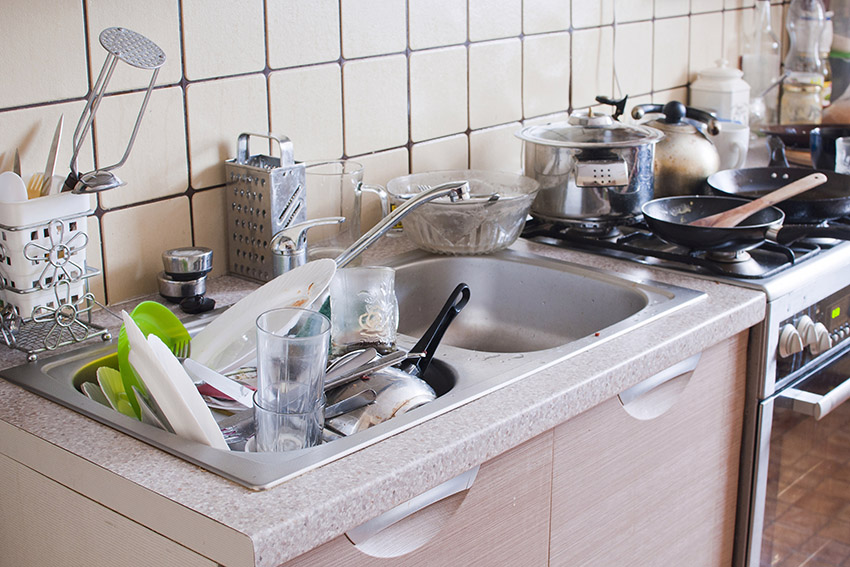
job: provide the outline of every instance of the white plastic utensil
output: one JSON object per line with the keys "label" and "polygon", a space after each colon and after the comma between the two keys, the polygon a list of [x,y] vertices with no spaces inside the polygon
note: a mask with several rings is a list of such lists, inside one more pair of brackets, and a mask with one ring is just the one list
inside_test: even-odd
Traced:
{"label": "white plastic utensil", "polygon": [[336,264],[334,260],[326,258],[309,262],[271,280],[230,307],[194,336],[191,342],[192,358],[199,363],[222,374],[237,369],[256,355],[256,334],[255,325],[257,317],[265,311],[283,307],[298,307],[307,308],[326,291],[336,271]]}
{"label": "white plastic utensil", "polygon": [[0,202],[10,203],[15,202],[28,201],[27,189],[21,177],[15,173],[10,171],[0,173]]}

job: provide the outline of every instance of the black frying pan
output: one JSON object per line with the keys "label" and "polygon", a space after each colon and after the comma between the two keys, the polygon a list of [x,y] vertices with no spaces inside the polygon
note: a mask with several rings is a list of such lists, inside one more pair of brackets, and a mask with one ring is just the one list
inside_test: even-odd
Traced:
{"label": "black frying pan", "polygon": [[752,215],[735,227],[725,228],[692,226],[688,223],[700,218],[725,211],[745,203],[746,199],[718,196],[679,196],[656,199],[645,203],[642,208],[645,221],[651,230],[663,240],[695,250],[719,252],[735,252],[757,247],[768,239],[785,244],[806,236],[825,237],[850,240],[850,227],[783,226],[784,214],[778,207],[769,207]]}
{"label": "black frying pan", "polygon": [[[817,223],[850,215],[850,175],[836,173],[831,171],[817,170],[828,177],[827,183],[775,205],[784,212],[788,223]],[[816,170],[801,168],[762,167],[719,171],[708,177],[707,182],[713,191],[721,195],[754,199],[810,174]]]}
{"label": "black frying pan", "polygon": [[[784,146],[778,139],[771,137],[768,141],[771,157],[769,167],[723,170],[708,176],[707,183],[713,192],[720,195],[755,199],[782,186],[813,173],[813,169],[789,167],[784,152]],[[850,175],[840,174],[830,171],[817,170],[828,177],[827,183],[775,205],[785,213],[786,221],[793,223],[810,223],[815,224],[850,215]]]}

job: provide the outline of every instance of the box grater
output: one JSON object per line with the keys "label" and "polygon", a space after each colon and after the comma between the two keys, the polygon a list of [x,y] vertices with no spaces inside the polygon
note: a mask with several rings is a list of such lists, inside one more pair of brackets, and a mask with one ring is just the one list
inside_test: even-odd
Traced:
{"label": "box grater", "polygon": [[[269,245],[272,237],[282,229],[306,219],[304,192],[305,173],[303,164],[295,164],[293,157],[293,144],[287,137],[243,132],[238,138],[237,157],[225,162],[227,206],[228,272],[243,277],[262,282],[270,281],[274,276],[273,260]],[[266,138],[278,144],[280,157],[276,158],[262,154],[250,155],[248,138],[252,136]]]}

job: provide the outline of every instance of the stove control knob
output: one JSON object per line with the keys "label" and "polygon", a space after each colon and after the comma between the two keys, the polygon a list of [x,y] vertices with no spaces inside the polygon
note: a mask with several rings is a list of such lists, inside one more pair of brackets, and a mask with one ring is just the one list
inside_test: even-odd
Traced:
{"label": "stove control knob", "polygon": [[805,346],[815,347],[818,339],[815,329],[815,324],[811,318],[807,315],[803,315],[796,324],[796,329],[799,333]]}
{"label": "stove control knob", "polygon": [[781,330],[779,340],[779,354],[781,358],[786,358],[794,354],[802,351],[804,347],[803,341],[800,334],[795,326],[787,323]]}
{"label": "stove control knob", "polygon": [[821,323],[815,323],[815,332],[817,336],[816,344],[810,345],[810,350],[813,355],[818,355],[830,349],[833,345],[832,339],[827,328]]}

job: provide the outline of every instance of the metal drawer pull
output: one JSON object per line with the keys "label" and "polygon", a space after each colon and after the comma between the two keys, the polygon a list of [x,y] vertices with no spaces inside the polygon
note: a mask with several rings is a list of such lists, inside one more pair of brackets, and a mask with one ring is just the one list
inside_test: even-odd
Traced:
{"label": "metal drawer pull", "polygon": [[[700,359],[701,353],[698,353],[656,374],[625,390],[618,395],[619,400],[625,410],[634,418],[644,420],[652,419],[664,413],[673,405],[678,394],[685,386],[690,376],[696,368]],[[671,388],[661,389],[666,385],[670,384]],[[674,381],[682,382],[674,387]]]}
{"label": "metal drawer pull", "polygon": [[346,535],[353,544],[358,545],[368,540],[380,532],[421,510],[435,503],[445,499],[453,495],[471,488],[477,476],[480,464],[467,471],[407,501],[347,532]]}
{"label": "metal drawer pull", "polygon": [[787,388],[777,398],[778,404],[801,414],[812,416],[817,420],[821,419],[850,398],[850,377],[825,395],[820,395],[793,388]]}

